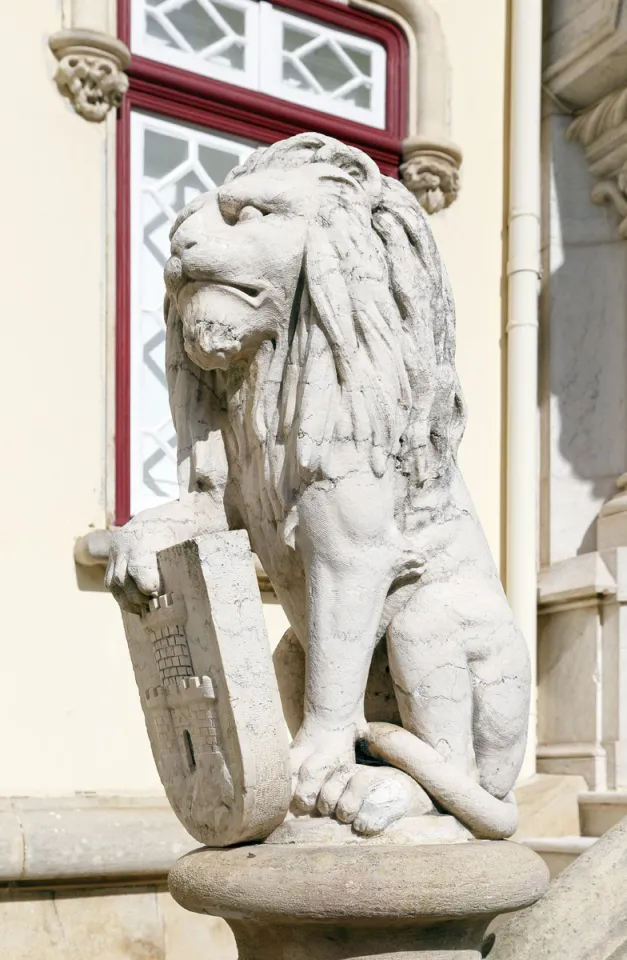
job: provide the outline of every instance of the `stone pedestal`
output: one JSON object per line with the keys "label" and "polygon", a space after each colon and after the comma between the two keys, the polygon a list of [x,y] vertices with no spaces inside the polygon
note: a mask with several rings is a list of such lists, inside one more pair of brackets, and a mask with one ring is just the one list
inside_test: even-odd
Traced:
{"label": "stone pedestal", "polygon": [[201,849],[181,858],[169,875],[171,895],[187,910],[225,918],[234,932],[241,960],[415,960],[479,960],[486,927],[496,914],[532,905],[546,890],[549,874],[543,861],[529,849],[509,841],[475,841],[445,845],[372,844],[366,841],[357,844],[317,846],[280,844],[249,845],[231,849]]}

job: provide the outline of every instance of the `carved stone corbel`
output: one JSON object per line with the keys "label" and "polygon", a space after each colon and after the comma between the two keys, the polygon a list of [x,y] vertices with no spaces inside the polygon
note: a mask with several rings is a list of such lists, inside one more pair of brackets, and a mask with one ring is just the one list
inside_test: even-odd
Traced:
{"label": "carved stone corbel", "polygon": [[591,198],[596,203],[613,202],[621,219],[619,230],[620,236],[627,239],[627,86],[609,94],[594,106],[581,113],[568,128],[567,138],[580,143],[584,148],[591,172],[598,180],[591,192]]}
{"label": "carved stone corbel", "polygon": [[442,142],[434,143],[422,137],[411,137],[406,139],[403,146],[405,160],[401,167],[401,174],[404,185],[415,195],[428,214],[436,213],[447,207],[456,199],[459,189],[459,167],[461,163],[461,151],[452,145],[447,146]]}
{"label": "carved stone corbel", "polygon": [[395,20],[405,30],[409,48],[409,94],[408,135],[403,144],[402,180],[428,213],[433,214],[449,206],[457,197],[459,190],[459,171],[463,152],[449,140],[449,116],[450,81],[444,36],[438,15],[428,0],[349,0],[350,5]]}
{"label": "carved stone corbel", "polygon": [[104,120],[109,110],[119,106],[128,87],[128,79],[124,71],[128,68],[131,59],[129,51],[125,44],[113,37],[95,30],[73,28],[61,31],[50,36],[49,47],[59,62],[55,78],[59,92],[70,101],[77,114],[90,122],[100,122]]}

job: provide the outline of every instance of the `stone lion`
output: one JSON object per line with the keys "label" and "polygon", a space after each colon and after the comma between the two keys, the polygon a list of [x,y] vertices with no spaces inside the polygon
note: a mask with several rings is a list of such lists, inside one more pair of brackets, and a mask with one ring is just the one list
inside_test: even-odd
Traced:
{"label": "stone lion", "polygon": [[[502,836],[516,829],[507,799],[522,763],[527,731],[530,678],[526,646],[515,624],[455,458],[465,424],[465,409],[454,364],[455,318],[448,281],[427,222],[416,200],[399,182],[383,176],[365,154],[322,135],[303,134],[256,151],[217,190],[194,199],[178,217],[171,231],[171,257],[166,266],[167,378],[178,445],[180,500],[136,515],[114,538],[106,581],[123,605],[135,610],[143,597],[160,592],[156,551],[185,539],[219,530],[245,528],[307,657],[303,719],[292,745],[296,810],[334,814],[368,834],[405,814],[416,799],[406,781],[417,782],[479,835]],[[363,702],[375,646],[384,642],[402,727],[368,723]],[[356,766],[356,744],[398,769]]]}

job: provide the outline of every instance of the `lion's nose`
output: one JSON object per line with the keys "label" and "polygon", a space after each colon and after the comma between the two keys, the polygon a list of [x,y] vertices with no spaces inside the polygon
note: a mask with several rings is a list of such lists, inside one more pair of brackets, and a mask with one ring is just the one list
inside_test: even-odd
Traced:
{"label": "lion's nose", "polygon": [[182,225],[177,231],[173,237],[171,243],[171,255],[180,258],[184,252],[194,247],[198,242],[198,237],[193,235],[190,231],[186,231]]}

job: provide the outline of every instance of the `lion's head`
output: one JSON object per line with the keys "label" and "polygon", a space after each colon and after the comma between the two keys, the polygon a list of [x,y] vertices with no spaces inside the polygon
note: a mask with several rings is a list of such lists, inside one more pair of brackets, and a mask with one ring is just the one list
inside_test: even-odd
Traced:
{"label": "lion's head", "polygon": [[172,256],[165,269],[170,315],[181,319],[186,354],[204,371],[238,371],[255,363],[252,389],[255,431],[287,452],[302,480],[333,476],[338,449],[349,442],[361,448],[378,476],[394,457],[396,467],[418,483],[442,475],[454,460],[464,425],[464,409],[454,364],[454,308],[447,278],[429,227],[416,200],[398,181],[381,176],[374,162],[362,152],[319,134],[303,134],[255,151],[217,191],[198,197],[182,211],[171,231]]}

